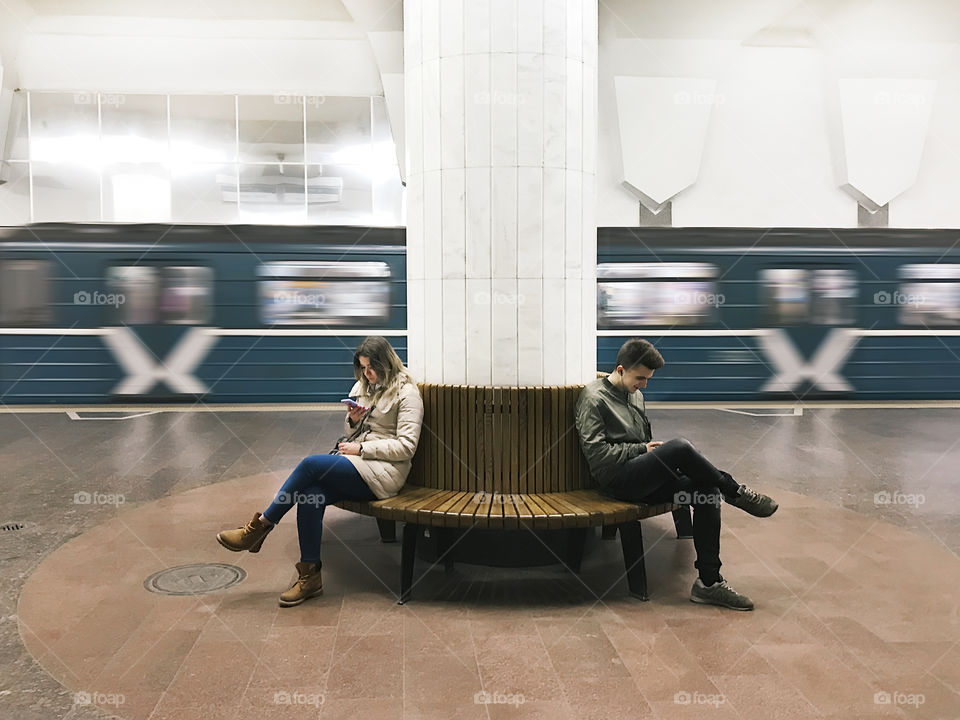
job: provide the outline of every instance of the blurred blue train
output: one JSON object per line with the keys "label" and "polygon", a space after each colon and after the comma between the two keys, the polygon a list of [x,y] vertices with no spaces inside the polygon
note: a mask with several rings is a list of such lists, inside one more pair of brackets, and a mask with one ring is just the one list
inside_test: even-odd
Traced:
{"label": "blurred blue train", "polygon": [[[402,228],[119,225],[38,225],[0,230],[0,402],[7,404],[182,400],[210,402],[335,402],[349,385],[352,350],[366,334],[386,334],[406,361],[405,234]],[[598,369],[613,368],[618,347],[630,336],[653,340],[669,362],[644,394],[651,400],[736,400],[816,398],[887,399],[960,399],[960,233],[955,231],[600,228],[598,232]]]}
{"label": "blurred blue train", "polygon": [[101,225],[37,225],[0,230],[0,400],[4,403],[90,403],[110,401],[299,402],[337,401],[352,384],[352,354],[362,338],[369,334],[388,335],[402,359],[406,359],[405,254],[403,229],[336,227]]}

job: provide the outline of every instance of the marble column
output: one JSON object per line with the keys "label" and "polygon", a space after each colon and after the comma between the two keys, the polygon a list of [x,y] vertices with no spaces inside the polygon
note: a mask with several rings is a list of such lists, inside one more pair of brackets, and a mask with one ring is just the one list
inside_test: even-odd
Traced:
{"label": "marble column", "polygon": [[578,383],[594,378],[596,368],[596,279],[595,168],[597,113],[597,1],[585,0],[404,0],[404,55],[407,168],[407,209],[409,366],[417,378],[432,383],[515,386]]}

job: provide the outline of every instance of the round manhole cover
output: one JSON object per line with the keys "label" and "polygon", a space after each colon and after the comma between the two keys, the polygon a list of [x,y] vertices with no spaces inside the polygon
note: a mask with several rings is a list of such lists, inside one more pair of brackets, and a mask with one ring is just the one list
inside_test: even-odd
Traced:
{"label": "round manhole cover", "polygon": [[144,587],[152,592],[179,596],[204,594],[227,588],[240,582],[246,577],[245,571],[237,566],[215,563],[201,563],[170,568],[153,574],[144,581]]}

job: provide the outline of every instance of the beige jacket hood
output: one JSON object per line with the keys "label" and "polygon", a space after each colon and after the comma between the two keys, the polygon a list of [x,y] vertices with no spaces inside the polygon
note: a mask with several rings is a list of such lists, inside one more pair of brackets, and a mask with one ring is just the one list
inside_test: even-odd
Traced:
{"label": "beige jacket hood", "polygon": [[[344,455],[356,468],[364,481],[379,500],[398,494],[405,483],[420,436],[423,417],[423,403],[417,386],[409,382],[402,384],[388,397],[381,397],[373,410],[366,418],[363,432],[354,440],[362,445],[362,455]],[[361,382],[356,382],[349,394],[366,407],[373,405],[373,398],[361,396]],[[344,420],[344,435],[351,435],[355,430]]]}

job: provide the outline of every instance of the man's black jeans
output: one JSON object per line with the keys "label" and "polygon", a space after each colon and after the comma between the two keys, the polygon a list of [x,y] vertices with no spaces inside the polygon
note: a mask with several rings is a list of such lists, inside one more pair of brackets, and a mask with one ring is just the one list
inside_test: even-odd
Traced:
{"label": "man's black jeans", "polygon": [[621,469],[620,473],[603,491],[620,500],[650,504],[674,503],[693,506],[693,536],[697,557],[695,565],[703,582],[711,583],[717,580],[721,564],[719,556],[720,510],[723,495],[732,496],[740,488],[730,475],[717,469],[686,438],[673,439],[654,449],[629,460]]}

